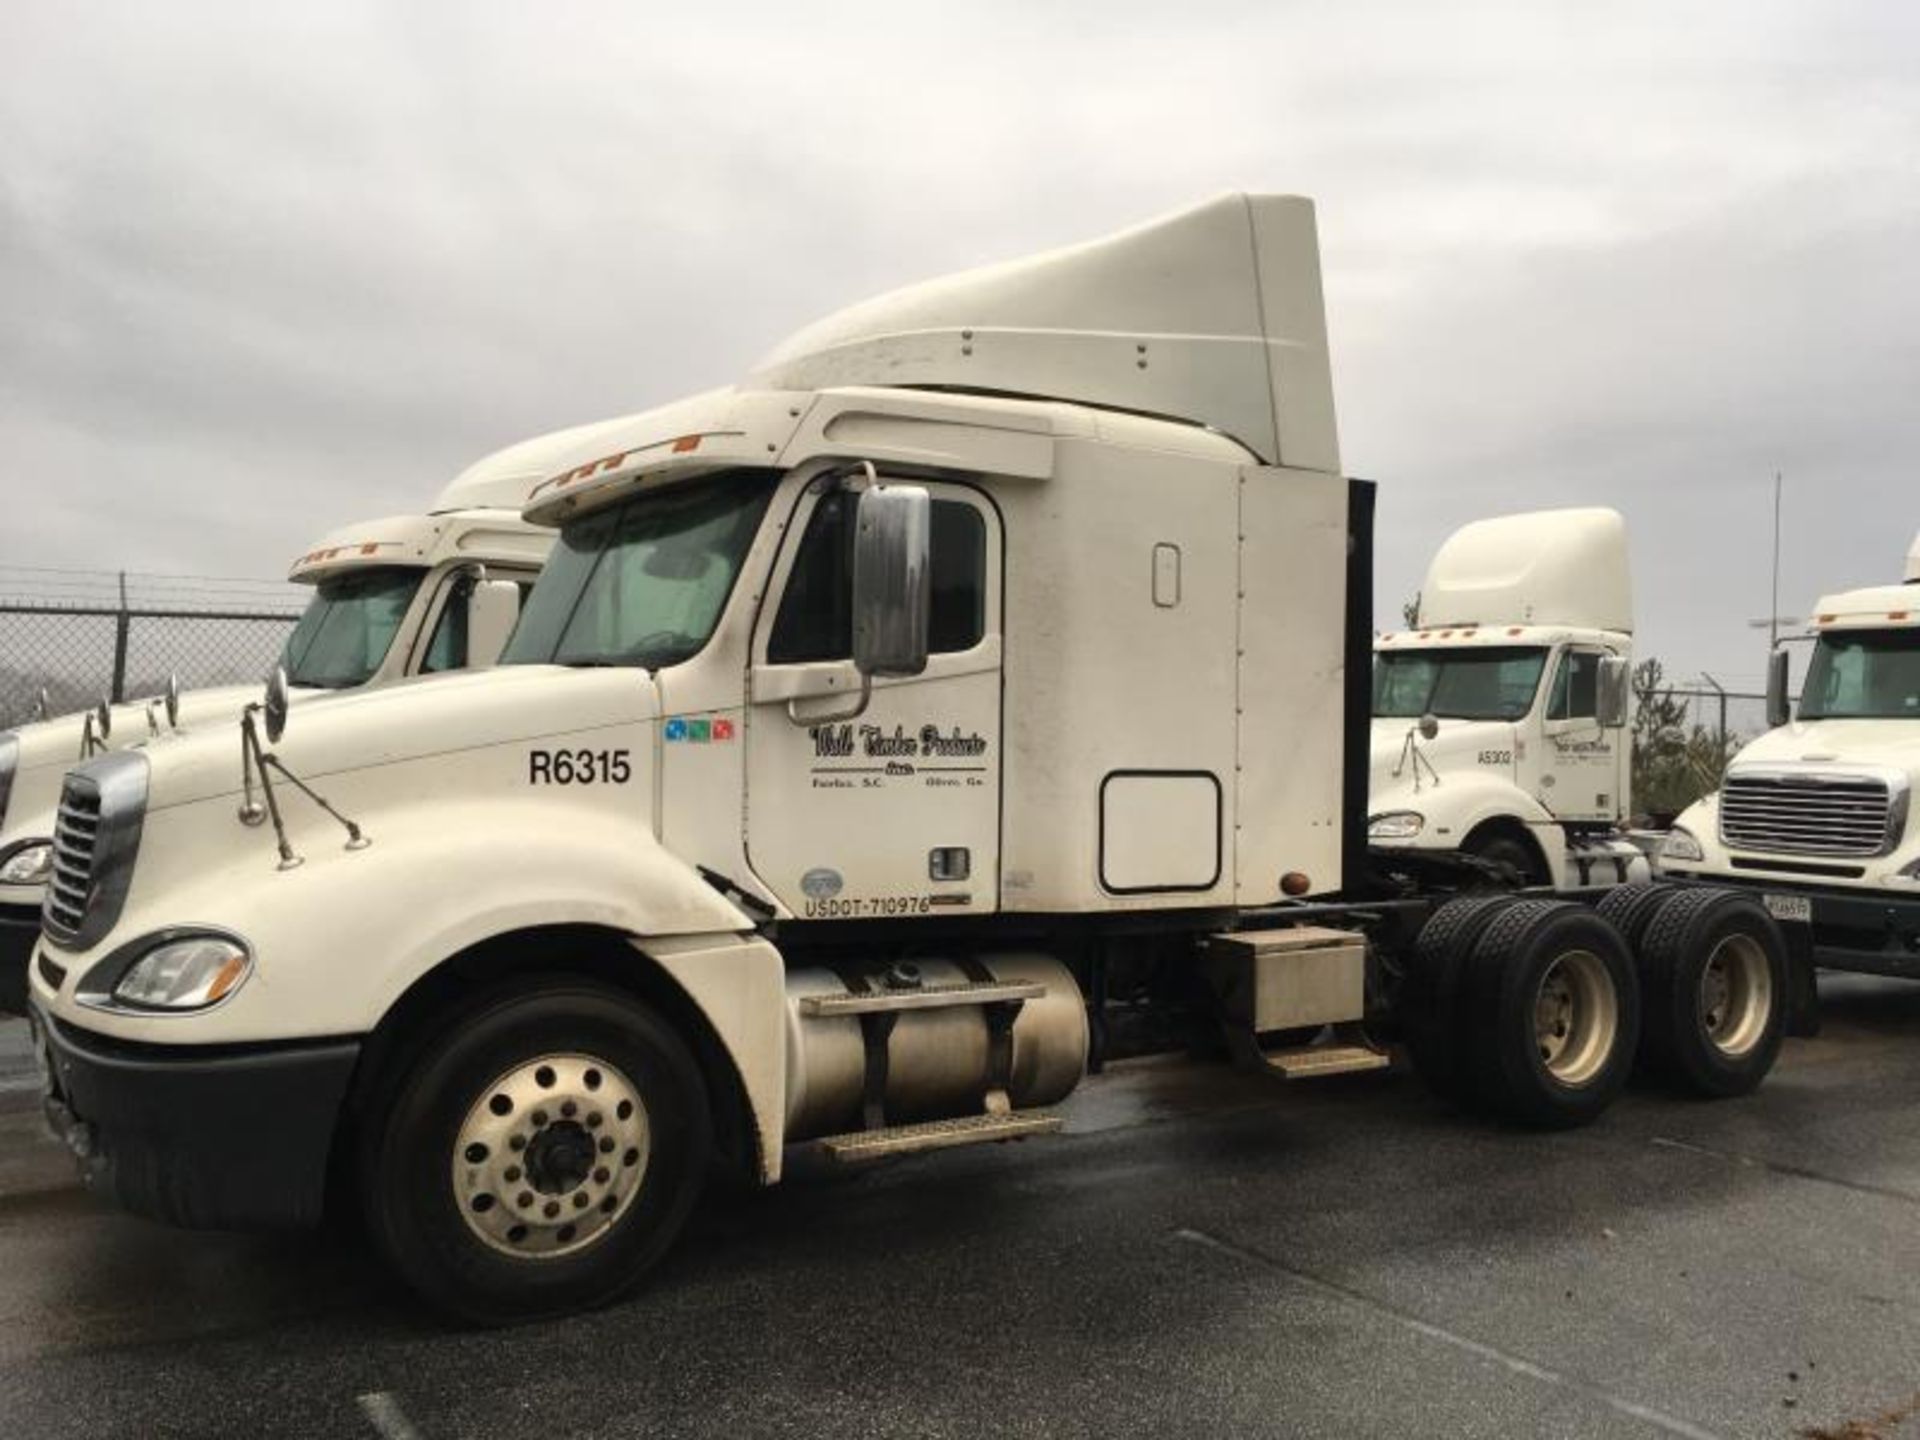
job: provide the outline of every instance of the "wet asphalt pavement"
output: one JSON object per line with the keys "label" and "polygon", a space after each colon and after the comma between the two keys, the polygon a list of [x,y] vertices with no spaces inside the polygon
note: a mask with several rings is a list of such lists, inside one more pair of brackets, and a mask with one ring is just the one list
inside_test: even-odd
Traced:
{"label": "wet asphalt pavement", "polygon": [[1920,987],[1846,977],[1823,981],[1828,1027],[1819,1040],[1794,1041],[1758,1096],[1711,1106],[1637,1090],[1592,1130],[1545,1137],[1462,1118],[1400,1073],[1282,1085],[1182,1063],[1134,1065],[1091,1082],[1071,1104],[1065,1138],[915,1158],[861,1175],[711,1199],[665,1269],[630,1303],[593,1316],[492,1334],[439,1329],[345,1240],[176,1234],[102,1209],[75,1186],[65,1154],[41,1136],[20,1025],[0,1026],[0,1436],[465,1436],[859,1435],[1766,1436],[1920,1437]]}

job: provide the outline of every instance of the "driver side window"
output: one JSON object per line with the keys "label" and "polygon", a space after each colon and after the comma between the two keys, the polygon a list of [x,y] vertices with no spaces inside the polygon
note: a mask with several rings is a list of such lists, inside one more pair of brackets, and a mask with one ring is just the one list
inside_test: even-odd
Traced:
{"label": "driver side window", "polygon": [[[852,657],[852,565],[856,495],[842,491],[823,496],[816,504],[800,542],[768,643],[767,660],[775,664],[844,660]],[[986,528],[980,512],[967,502],[935,498],[931,506],[929,653],[951,653],[972,649],[984,636],[986,612]]]}
{"label": "driver side window", "polygon": [[1571,651],[1564,652],[1558,664],[1546,719],[1553,720],[1598,719],[1597,690],[1601,656],[1597,651]]}

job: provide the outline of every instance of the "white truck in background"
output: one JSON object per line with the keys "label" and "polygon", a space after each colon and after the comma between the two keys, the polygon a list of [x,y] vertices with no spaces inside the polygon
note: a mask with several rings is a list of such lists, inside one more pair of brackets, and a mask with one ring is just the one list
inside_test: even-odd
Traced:
{"label": "white truck in background", "polygon": [[1811,621],[1814,643],[1795,715],[1790,704],[1789,651],[1777,648],[1771,657],[1768,692],[1769,731],[1745,745],[1728,766],[1720,789],[1682,812],[1662,843],[1656,862],[1664,877],[1745,887],[1761,892],[1769,909],[1806,937],[1814,966],[1920,979],[1920,824],[1912,800],[1920,779],[1920,536],[1907,555],[1903,581],[1821,597]]}
{"label": "white truck in background", "polygon": [[1437,550],[1421,588],[1415,628],[1381,634],[1374,646],[1369,842],[1387,865],[1451,863],[1462,855],[1481,863],[1490,880],[1568,888],[1644,880],[1650,871],[1641,852],[1619,832],[1630,815],[1631,747],[1626,728],[1634,619],[1625,522],[1612,509],[1584,508],[1520,513],[1475,521],[1458,530]]}
{"label": "white truck in background", "polygon": [[[552,542],[552,531],[523,521],[519,508],[558,456],[589,440],[600,427],[588,424],[528,440],[486,456],[456,477],[424,512],[351,524],[322,538],[292,563],[289,579],[313,589],[313,597],[284,645],[281,659],[295,700],[404,678],[494,663]],[[25,1013],[27,963],[40,928],[42,902],[48,883],[58,883],[53,851],[57,801],[65,770],[95,754],[212,728],[229,735],[244,706],[259,697],[258,683],[183,691],[170,684],[166,695],[31,722],[0,733],[0,1013]]]}
{"label": "white truck in background", "polygon": [[[56,845],[74,885],[49,901],[30,979],[32,1020],[47,1061],[46,1113],[98,1193],[177,1226],[306,1226],[344,1198],[392,1267],[440,1310],[489,1323],[601,1304],[629,1290],[675,1239],[714,1163],[772,1185],[796,1151],[840,1162],[1057,1132],[1055,1104],[1111,1056],[1225,1045],[1237,1061],[1290,1079],[1378,1068],[1367,995],[1392,1004],[1424,1075],[1459,1100],[1535,1125],[1572,1126],[1601,1113],[1641,1062],[1709,1096],[1751,1090],[1774,1060],[1782,1014],[1757,1002],[1729,1032],[1700,1012],[1701,970],[1734,943],[1782,993],[1788,959],[1776,925],[1747,895],[1615,886],[1598,908],[1545,894],[1426,894],[1365,888],[1373,487],[1341,475],[1312,203],[1294,197],[1233,195],[1104,240],[910,288],[840,313],[792,338],[739,384],[635,417],[554,469],[525,512],[561,533],[499,667],[288,710],[279,683],[239,729],[98,757],[67,775]],[[324,777],[324,808],[291,782]]]}

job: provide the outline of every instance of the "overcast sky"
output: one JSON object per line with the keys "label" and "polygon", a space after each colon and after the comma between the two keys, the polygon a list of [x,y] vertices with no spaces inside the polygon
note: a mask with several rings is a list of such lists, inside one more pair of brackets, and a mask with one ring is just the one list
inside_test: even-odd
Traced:
{"label": "overcast sky", "polygon": [[1428,554],[1452,526],[1487,513],[1569,503],[1616,504],[1633,534],[1643,655],[1757,685],[1766,648],[1745,623],[1767,613],[1771,473],[1787,474],[1783,609],[1804,613],[1820,590],[1893,579],[1920,517],[1920,8],[1909,4],[1181,4],[876,5],[76,4],[12,0],[0,9],[0,563],[273,576],[318,533],[358,516],[415,508],[470,459],[517,438],[722,384],[807,319],[901,282],[1102,233],[1231,188],[1296,191],[1318,200],[1345,465],[1379,482],[1382,619],[1417,587]]}

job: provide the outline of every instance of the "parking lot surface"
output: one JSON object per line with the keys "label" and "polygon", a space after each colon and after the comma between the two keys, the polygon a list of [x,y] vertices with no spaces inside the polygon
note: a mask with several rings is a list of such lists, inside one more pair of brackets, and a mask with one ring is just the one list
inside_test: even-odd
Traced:
{"label": "parking lot surface", "polygon": [[1292,1086],[1183,1063],[1133,1064],[1089,1083],[1071,1104],[1065,1138],[910,1159],[871,1172],[710,1199],[669,1263],[633,1301],[592,1316],[495,1333],[441,1329],[344,1238],[181,1235],[108,1211],[76,1187],[68,1157],[41,1134],[22,1025],[0,1026],[0,1434],[30,1436],[277,1434],[410,1437],[1261,1434],[1300,1436],[1920,1436],[1920,986],[1827,976],[1823,1036],[1794,1042],[1759,1095],[1710,1105],[1637,1090],[1591,1130],[1543,1137],[1460,1116],[1400,1072]]}

